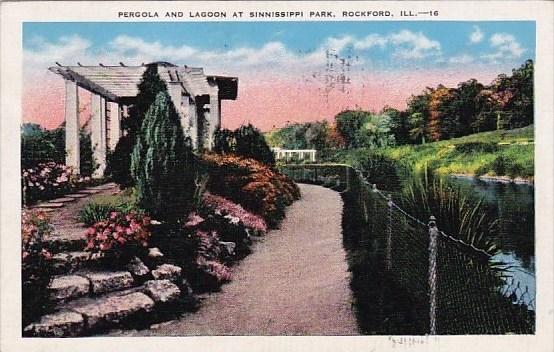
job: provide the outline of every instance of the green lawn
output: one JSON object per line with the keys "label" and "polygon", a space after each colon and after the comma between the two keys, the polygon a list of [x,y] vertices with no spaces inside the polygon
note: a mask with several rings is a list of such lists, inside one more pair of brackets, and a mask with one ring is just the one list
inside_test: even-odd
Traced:
{"label": "green lawn", "polygon": [[[528,179],[532,179],[534,175],[534,135],[533,124],[523,128],[479,133],[458,138],[421,145],[406,145],[378,150],[393,159],[407,165],[415,171],[421,171],[427,167],[441,174],[459,174],[474,175],[507,176],[511,178],[520,177]],[[332,159],[347,163],[356,166],[358,160],[368,157],[372,152],[364,149],[339,151]]]}

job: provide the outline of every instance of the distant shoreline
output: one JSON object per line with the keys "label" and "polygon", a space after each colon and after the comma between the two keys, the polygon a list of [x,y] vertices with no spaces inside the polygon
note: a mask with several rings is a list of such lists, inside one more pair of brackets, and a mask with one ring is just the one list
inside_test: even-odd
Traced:
{"label": "distant shoreline", "polygon": [[525,184],[529,185],[534,186],[534,178],[520,178],[522,177],[511,178],[507,176],[495,176],[485,175],[477,176],[473,174],[449,174],[449,176],[457,178],[464,178],[477,179],[486,182],[510,183],[517,184]]}

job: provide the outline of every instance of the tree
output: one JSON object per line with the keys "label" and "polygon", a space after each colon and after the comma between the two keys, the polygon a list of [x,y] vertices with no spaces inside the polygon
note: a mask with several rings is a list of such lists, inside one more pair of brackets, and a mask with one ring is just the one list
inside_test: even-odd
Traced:
{"label": "tree", "polygon": [[157,94],[155,100],[146,113],[131,156],[131,174],[135,183],[138,203],[155,218],[171,224],[179,222],[187,214],[194,204],[195,182],[197,163],[191,147],[186,141],[181,125],[179,116],[167,92],[163,91]]}
{"label": "tree", "polygon": [[385,106],[381,114],[389,117],[390,123],[389,122],[391,132],[394,136],[395,142],[396,144],[401,145],[406,144],[410,142],[410,138],[409,134],[410,128],[409,124],[408,115],[406,111],[400,111],[391,107]]}
{"label": "tree", "polygon": [[428,108],[429,112],[428,133],[432,141],[436,141],[449,138],[450,131],[456,124],[455,120],[450,124],[444,122],[449,116],[455,118],[455,114],[452,111],[451,101],[453,97],[453,90],[441,85],[440,85],[435,89],[430,89]]}
{"label": "tree", "polygon": [[367,113],[364,123],[356,135],[356,145],[359,147],[364,147],[372,149],[375,148],[380,148],[390,146],[394,144],[394,136],[391,131],[390,126],[390,119],[388,115],[378,115]]}
{"label": "tree", "polygon": [[304,136],[307,149],[315,149],[319,151],[324,150],[328,148],[326,138],[328,131],[328,125],[327,121],[317,121],[313,122],[309,122],[305,124],[307,127]]}
{"label": "tree", "polygon": [[273,153],[266,142],[262,133],[252,125],[248,124],[242,126],[234,132],[235,138],[235,153],[245,157],[254,159],[271,166],[275,165],[275,161]]}
{"label": "tree", "polygon": [[430,88],[427,88],[421,95],[412,95],[408,102],[408,106],[407,110],[410,129],[410,138],[414,141],[421,140],[424,145],[428,132],[429,112]]}
{"label": "tree", "polygon": [[337,130],[344,140],[347,148],[354,148],[358,147],[357,140],[358,133],[366,121],[367,116],[369,113],[364,111],[358,110],[347,110],[342,112],[335,116],[335,125]]}
{"label": "tree", "polygon": [[123,188],[132,186],[134,182],[130,172],[131,164],[131,154],[136,143],[137,137],[141,130],[142,123],[146,113],[151,105],[154,101],[158,93],[167,91],[166,83],[162,80],[157,71],[157,64],[150,64],[146,69],[138,86],[139,92],[134,103],[129,110],[129,117],[122,121],[122,129],[127,133],[118,140],[115,150],[108,154],[107,163],[106,175]]}

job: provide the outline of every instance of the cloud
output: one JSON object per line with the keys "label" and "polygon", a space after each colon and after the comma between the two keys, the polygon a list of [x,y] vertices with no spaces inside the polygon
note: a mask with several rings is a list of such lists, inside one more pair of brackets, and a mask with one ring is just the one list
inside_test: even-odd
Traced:
{"label": "cloud", "polygon": [[109,42],[99,45],[77,35],[65,36],[53,41],[48,41],[43,38],[34,38],[24,50],[24,58],[26,65],[26,76],[28,72],[45,74],[46,68],[59,62],[63,65],[74,65],[78,62],[84,65],[96,65],[100,63],[112,65],[122,62],[128,65],[135,65],[155,61],[168,61],[178,64],[204,67],[207,72],[222,74],[244,74],[254,72],[259,69],[270,69],[278,73],[304,73],[308,69],[312,71],[323,70],[329,58],[328,54],[330,49],[335,56],[331,59],[343,62],[346,50],[357,51],[355,60],[350,63],[352,69],[367,63],[371,56],[368,52],[375,49],[390,49],[396,59],[413,61],[423,59],[430,56],[440,57],[441,49],[440,43],[427,37],[421,32],[417,33],[405,30],[383,35],[374,33],[363,37],[348,35],[327,38],[312,51],[298,51],[290,48],[280,41],[274,40],[257,47],[249,46],[234,47],[227,49],[206,49],[185,44],[181,45],[167,45],[160,41],[148,41],[138,36],[124,35],[117,35]]}
{"label": "cloud", "polygon": [[441,46],[439,42],[428,38],[421,32],[415,33],[408,30],[403,30],[389,35],[389,40],[395,48],[394,56],[403,59],[422,59],[431,56],[436,56],[441,54]]}
{"label": "cloud", "polygon": [[471,44],[480,43],[484,38],[484,34],[478,26],[473,26],[473,32],[470,34],[469,39]]}
{"label": "cloud", "polygon": [[462,55],[454,56],[449,58],[448,62],[454,64],[465,64],[473,62],[475,60],[473,56],[466,54],[460,54]]}
{"label": "cloud", "polygon": [[496,33],[491,36],[490,41],[490,47],[496,51],[491,53],[482,55],[482,59],[483,58],[492,62],[498,62],[503,60],[516,59],[520,58],[527,49],[523,48],[513,35],[506,33]]}

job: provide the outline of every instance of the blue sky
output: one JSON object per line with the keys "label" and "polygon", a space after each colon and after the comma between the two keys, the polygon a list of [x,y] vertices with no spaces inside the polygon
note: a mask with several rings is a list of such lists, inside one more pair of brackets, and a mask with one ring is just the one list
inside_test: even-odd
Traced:
{"label": "blue sky", "polygon": [[[343,22],[156,22],[114,23],[24,23],[23,42],[27,55],[42,54],[53,46],[69,46],[81,39],[80,48],[82,55],[74,51],[72,57],[109,59],[108,53],[118,46],[117,53],[131,60],[138,56],[157,56],[144,48],[150,44],[157,44],[159,59],[171,59],[164,56],[164,49],[192,49],[197,52],[225,53],[234,50],[249,49],[251,54],[264,49],[267,44],[278,43],[281,47],[269,51],[275,56],[282,56],[284,51],[296,58],[307,56],[326,47],[334,47],[344,55],[350,55],[376,67],[393,70],[397,67],[440,67],[463,64],[513,66],[518,65],[528,58],[535,59],[535,23],[530,21],[494,22],[393,21],[379,22],[375,21],[361,22]],[[176,53],[168,50],[177,61],[189,59],[194,62],[203,56],[186,55],[187,50]],[[130,38],[140,40],[132,45],[122,45],[118,38],[128,42]],[[62,49],[58,61],[65,59]],[[233,57],[235,61],[242,58],[238,55]],[[314,62],[309,59],[306,64]],[[276,63],[271,59],[269,63]]]}

